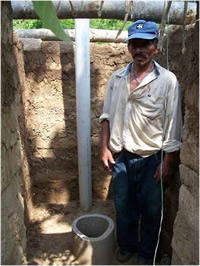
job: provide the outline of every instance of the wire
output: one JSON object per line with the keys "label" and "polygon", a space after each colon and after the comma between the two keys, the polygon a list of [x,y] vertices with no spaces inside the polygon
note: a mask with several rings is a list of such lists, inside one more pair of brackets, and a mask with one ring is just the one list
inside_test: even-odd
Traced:
{"label": "wire", "polygon": [[160,177],[161,195],[161,214],[160,225],[158,234],[158,238],[153,261],[153,265],[155,265],[156,257],[159,244],[161,231],[162,227],[163,218],[164,200],[163,201],[164,196],[163,189],[163,178],[162,174],[163,166],[163,146],[165,135],[165,128],[167,105],[167,98],[169,86],[169,48],[168,50],[169,44],[169,12],[167,18],[168,21],[167,28],[166,41],[167,39],[166,48],[166,52],[167,64],[168,76],[166,86],[166,91],[164,103],[164,111],[163,122],[162,129],[163,127],[162,138],[161,156],[160,173]]}

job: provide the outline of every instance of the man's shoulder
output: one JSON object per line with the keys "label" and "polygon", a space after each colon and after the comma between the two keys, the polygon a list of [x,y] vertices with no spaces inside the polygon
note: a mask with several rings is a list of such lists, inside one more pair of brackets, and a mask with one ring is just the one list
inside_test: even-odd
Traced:
{"label": "man's shoulder", "polygon": [[114,76],[123,77],[126,71],[128,66],[127,65],[114,71],[112,75]]}
{"label": "man's shoulder", "polygon": [[154,61],[155,64],[158,71],[160,75],[160,77],[162,77],[166,76],[168,78],[175,80],[177,79],[175,74],[171,71],[165,68],[159,64],[157,63],[159,62]]}

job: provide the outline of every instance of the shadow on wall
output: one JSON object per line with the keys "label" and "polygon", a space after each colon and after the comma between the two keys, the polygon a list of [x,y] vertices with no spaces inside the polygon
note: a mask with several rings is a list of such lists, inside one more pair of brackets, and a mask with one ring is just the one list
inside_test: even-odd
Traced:
{"label": "shadow on wall", "polygon": [[[47,203],[66,203],[70,201],[78,199],[78,178],[76,116],[76,98],[75,79],[74,50],[73,45],[62,42],[43,42],[40,51],[24,51],[25,59],[25,66],[27,90],[23,92],[25,104],[26,127],[28,144],[27,150],[29,161],[31,176],[33,199],[34,204]],[[106,64],[111,68],[104,73],[100,75],[96,57],[100,62],[102,59],[102,50],[91,58],[91,118],[92,130],[91,134],[92,140],[92,165],[93,187],[93,199],[105,199],[110,196],[109,190],[110,180],[110,175],[107,175],[100,163],[99,147],[100,127],[98,119],[102,111],[102,108],[105,85],[113,69],[109,62]],[[105,60],[100,66],[106,68]]]}
{"label": "shadow on wall", "polygon": [[[35,205],[42,203],[64,203],[77,198],[77,195],[73,195],[73,184],[77,175],[76,171],[70,172],[76,162],[76,151],[67,154],[67,146],[70,142],[66,135],[63,102],[63,98],[61,82],[62,78],[60,59],[60,51],[59,46],[54,43],[43,42],[40,50],[25,52],[25,68],[28,91],[29,95],[25,95],[25,102],[28,98],[29,103],[25,111],[27,119],[26,125],[27,129],[29,146],[28,148],[31,177],[33,200]],[[71,179],[66,178],[69,174]],[[72,115],[68,120],[73,119]],[[72,130],[72,135],[75,135]]]}

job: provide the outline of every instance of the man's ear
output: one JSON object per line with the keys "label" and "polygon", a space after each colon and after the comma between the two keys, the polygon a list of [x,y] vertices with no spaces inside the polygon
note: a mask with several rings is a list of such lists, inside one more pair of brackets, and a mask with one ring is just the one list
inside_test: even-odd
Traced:
{"label": "man's ear", "polygon": [[155,55],[159,53],[159,50],[156,44],[154,54]]}

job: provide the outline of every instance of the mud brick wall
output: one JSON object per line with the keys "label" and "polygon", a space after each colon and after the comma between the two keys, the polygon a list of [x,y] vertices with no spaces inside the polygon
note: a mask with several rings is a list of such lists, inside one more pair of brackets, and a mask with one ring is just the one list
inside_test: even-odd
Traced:
{"label": "mud brick wall", "polygon": [[26,250],[26,229],[24,223],[24,200],[23,196],[24,194],[22,174],[22,167],[23,163],[21,158],[20,131],[18,120],[17,106],[19,105],[17,94],[18,90],[18,76],[16,66],[16,62],[13,47],[11,11],[10,2],[1,2],[2,12],[2,27],[1,31],[2,35],[1,43],[2,53],[2,80],[1,87],[2,91],[1,100],[2,108],[1,117],[2,151],[1,188],[1,259],[2,265],[20,265],[26,263],[25,248]]}
{"label": "mud brick wall", "polygon": [[[169,66],[171,71],[175,73],[180,84],[181,91],[183,120],[184,126],[183,130],[182,145],[180,153],[180,160],[177,156],[174,168],[174,173],[172,177],[169,181],[169,185],[165,187],[164,216],[161,239],[163,253],[171,254],[172,258],[172,265],[185,264],[197,264],[198,258],[198,229],[198,217],[199,213],[198,206],[198,195],[196,192],[198,189],[198,156],[199,152],[198,145],[198,110],[197,106],[198,102],[198,70],[199,72],[198,63],[198,36],[197,29],[191,25],[186,28],[186,50],[184,54],[182,52],[182,28],[179,26],[172,26],[169,35]],[[156,59],[166,67],[166,55],[158,54]],[[188,174],[188,164],[190,169],[195,169],[196,173],[193,171]],[[166,39],[164,39],[164,48],[166,48]],[[187,210],[190,205],[191,210]],[[193,220],[192,224],[189,223]],[[193,250],[191,253],[191,247]],[[173,239],[171,244],[172,237]]]}
{"label": "mud brick wall", "polygon": [[198,41],[199,25],[197,23],[194,29],[190,30],[190,36],[186,42],[186,52],[180,63],[181,67],[184,72],[182,78],[184,81],[184,114],[185,112],[184,121],[183,142],[180,155],[181,162],[180,167],[180,179],[181,183],[179,195],[179,206],[174,225],[174,233],[172,241],[173,253],[172,260],[172,264],[189,265],[199,265],[199,52]]}

